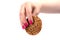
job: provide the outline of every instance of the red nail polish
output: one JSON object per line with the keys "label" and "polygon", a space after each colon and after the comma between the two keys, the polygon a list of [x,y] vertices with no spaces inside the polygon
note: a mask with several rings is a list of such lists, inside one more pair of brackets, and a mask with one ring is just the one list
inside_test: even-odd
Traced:
{"label": "red nail polish", "polygon": [[25,29],[27,27],[24,25],[23,24],[22,29]]}
{"label": "red nail polish", "polygon": [[32,20],[29,20],[29,23],[32,24],[33,23]]}
{"label": "red nail polish", "polygon": [[28,23],[24,23],[24,24],[27,28],[28,24]]}

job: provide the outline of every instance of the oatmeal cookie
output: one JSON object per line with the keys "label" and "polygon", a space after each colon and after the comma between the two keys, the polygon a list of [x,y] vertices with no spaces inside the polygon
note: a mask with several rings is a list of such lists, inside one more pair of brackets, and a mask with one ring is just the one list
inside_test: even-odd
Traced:
{"label": "oatmeal cookie", "polygon": [[37,16],[33,16],[33,24],[30,25],[30,23],[26,29],[25,29],[27,33],[31,35],[35,35],[39,33],[40,32],[42,27],[42,23],[41,19]]}

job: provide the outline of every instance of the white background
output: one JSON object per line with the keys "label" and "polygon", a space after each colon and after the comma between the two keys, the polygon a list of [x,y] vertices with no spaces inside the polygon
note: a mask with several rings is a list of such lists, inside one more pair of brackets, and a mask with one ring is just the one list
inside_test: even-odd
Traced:
{"label": "white background", "polygon": [[0,0],[0,40],[60,40],[60,14],[55,13],[57,14],[50,13],[52,14],[46,13],[40,13],[38,16],[41,18],[42,22],[42,29],[40,33],[38,35],[34,36],[29,35],[24,31],[26,30],[23,30],[20,24],[19,14],[20,10],[20,8],[21,4],[25,2],[27,0],[23,1],[25,0]]}

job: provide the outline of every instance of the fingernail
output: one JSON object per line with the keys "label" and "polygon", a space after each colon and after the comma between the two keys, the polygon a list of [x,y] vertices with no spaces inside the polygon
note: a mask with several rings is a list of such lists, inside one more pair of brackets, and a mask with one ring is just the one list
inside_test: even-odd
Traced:
{"label": "fingernail", "polygon": [[24,24],[27,28],[28,24],[28,23],[24,23]]}
{"label": "fingernail", "polygon": [[23,24],[22,29],[25,29],[27,27],[24,25]]}
{"label": "fingernail", "polygon": [[29,20],[29,23],[32,24],[33,23],[32,20]]}

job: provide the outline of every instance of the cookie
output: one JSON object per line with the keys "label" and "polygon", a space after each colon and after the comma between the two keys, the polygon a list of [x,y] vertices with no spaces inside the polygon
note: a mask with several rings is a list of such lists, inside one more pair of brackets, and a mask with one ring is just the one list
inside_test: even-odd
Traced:
{"label": "cookie", "polygon": [[33,16],[33,24],[30,25],[30,23],[26,29],[25,29],[27,33],[31,35],[35,35],[39,33],[40,32],[42,27],[42,23],[41,19],[37,16]]}

